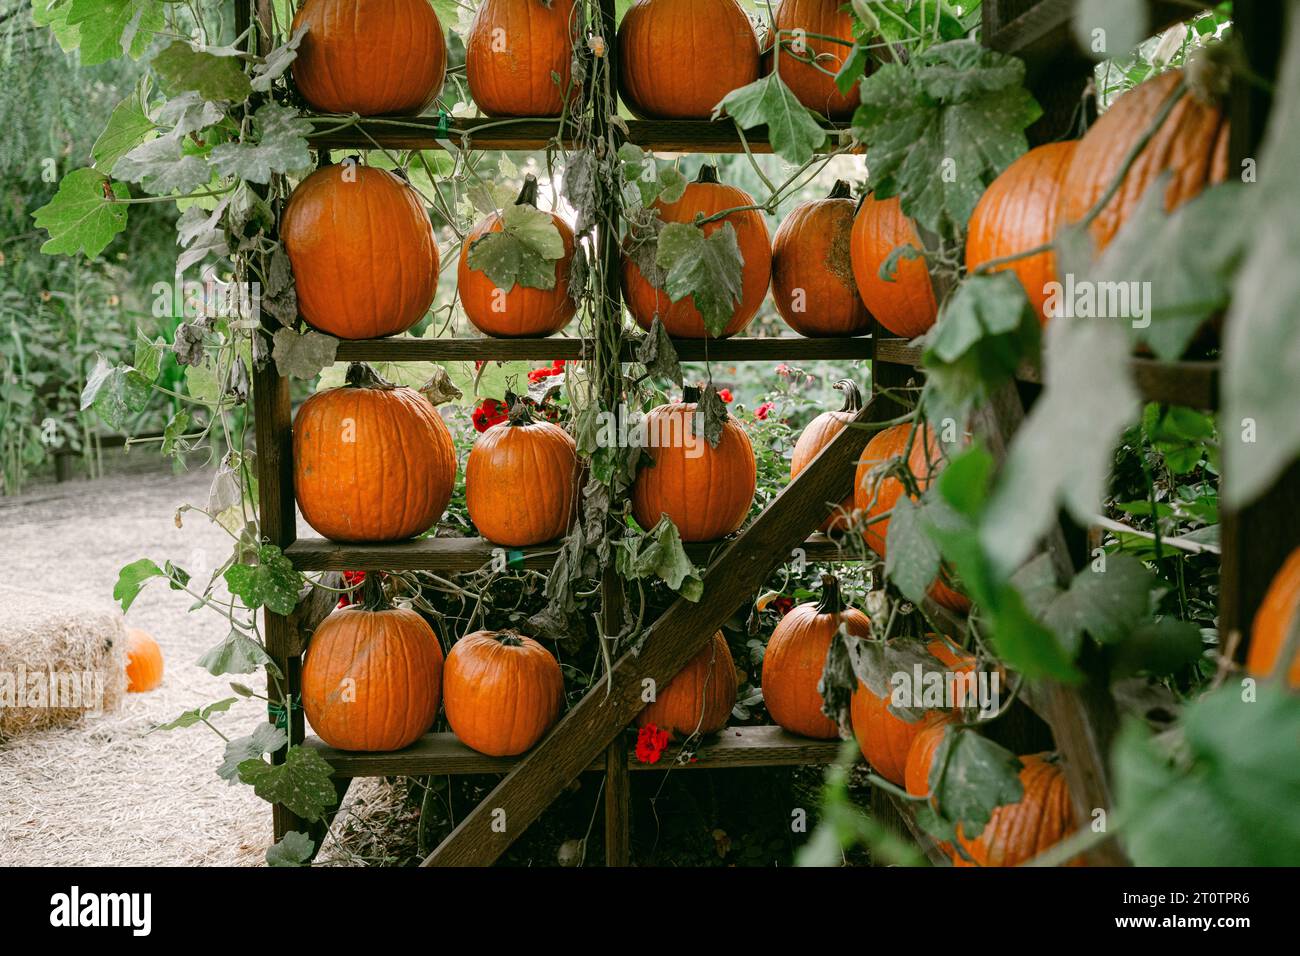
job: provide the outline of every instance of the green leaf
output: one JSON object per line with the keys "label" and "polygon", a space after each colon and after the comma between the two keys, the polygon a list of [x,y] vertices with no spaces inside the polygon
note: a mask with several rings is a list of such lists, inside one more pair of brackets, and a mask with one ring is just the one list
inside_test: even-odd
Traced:
{"label": "green leaf", "polygon": [[1111,661],[1111,673],[1113,677],[1135,674],[1145,674],[1158,677],[1171,676],[1192,665],[1202,656],[1204,645],[1200,629],[1196,624],[1166,616],[1157,621],[1148,620],[1139,623],[1126,637],[1123,643],[1116,649]]}
{"label": "green leaf", "polygon": [[637,348],[637,361],[644,365],[649,376],[654,379],[665,379],[681,387],[683,380],[683,374],[674,345],[659,317],[656,316],[648,333]]}
{"label": "green leaf", "polygon": [[[232,629],[223,641],[208,650],[196,663],[214,676],[221,676],[225,674],[251,674],[271,659],[260,645],[239,631]],[[234,567],[245,567],[240,564]]]}
{"label": "green leaf", "polygon": [[188,408],[182,407],[171,417],[164,428],[161,449],[161,453],[166,456],[178,452],[188,451],[188,443],[182,440],[182,436],[186,434],[191,424],[191,418]]}
{"label": "green leaf", "polygon": [[635,539],[619,553],[619,572],[629,578],[637,579],[660,578],[671,589],[689,601],[698,602],[703,594],[703,583],[698,571],[685,553],[678,530],[670,517],[664,516],[655,527],[644,536],[638,549]]}
{"label": "green leaf", "polygon": [[152,65],[169,92],[196,91],[206,100],[241,102],[250,95],[251,85],[238,59],[195,50],[188,42],[177,40],[171,43],[154,58]]}
{"label": "green leaf", "polygon": [[76,28],[81,63],[85,66],[95,65],[128,55],[137,60],[152,44],[155,33],[164,30],[166,26],[162,2],[158,0],[68,0],[64,22],[68,28]]}
{"label": "green leaf", "polygon": [[256,727],[251,735],[230,740],[225,746],[223,762],[217,772],[220,777],[233,784],[238,777],[238,768],[241,763],[254,759],[260,760],[263,755],[277,752],[289,743],[286,731],[268,722],[263,722]]}
{"label": "green leaf", "polygon": [[1140,560],[1125,554],[1106,555],[1105,571],[1094,571],[1092,562],[1075,576],[1066,590],[1057,586],[1050,556],[1042,553],[1021,569],[1012,579],[1034,616],[1052,630],[1072,654],[1077,653],[1082,635],[1088,634],[1101,643],[1114,644],[1121,642],[1148,620],[1154,592],[1162,592],[1154,575]]}
{"label": "green leaf", "polygon": [[151,381],[135,369],[127,365],[112,366],[102,354],[97,354],[97,364],[92,371],[82,392],[80,408],[84,411],[93,408],[110,428],[121,431],[126,429],[132,415],[141,411],[147,406],[151,391]]}
{"label": "green leaf", "polygon": [[339,340],[331,336],[309,329],[300,334],[288,328],[280,328],[273,335],[273,358],[282,376],[304,379],[313,379],[326,368],[334,364]]}
{"label": "green leaf", "polygon": [[113,598],[121,603],[123,612],[128,611],[147,581],[154,577],[165,576],[164,571],[151,559],[140,559],[120,569],[118,579],[113,590]]}
{"label": "green leaf", "polygon": [[233,697],[221,700],[202,708],[197,708],[185,712],[173,721],[153,727],[153,731],[167,731],[187,728],[203,721],[215,714],[228,711],[234,704],[238,702],[238,698]]}
{"label": "green leaf", "polygon": [[210,182],[211,174],[207,161],[203,157],[183,152],[183,140],[174,132],[149,140],[134,148],[115,163],[111,173],[116,179],[138,184],[148,193],[161,196],[176,193],[186,194]]}
{"label": "green leaf", "polygon": [[271,102],[260,107],[254,115],[254,126],[258,134],[258,143],[223,143],[213,148],[211,155],[213,163],[222,174],[255,183],[269,183],[272,175],[310,167],[311,159],[306,137],[312,130],[312,123],[300,117],[297,110]]}
{"label": "green leaf", "polygon": [[1022,799],[1024,791],[1018,775],[1022,765],[1016,756],[1003,747],[967,728],[947,733],[932,760],[929,783],[940,817],[953,824],[960,823],[963,836],[969,840],[977,838],[998,806],[1018,803]]}
{"label": "green leaf", "polygon": [[156,127],[142,106],[141,91],[137,89],[117,104],[110,116],[109,122],[92,147],[92,156],[95,166],[102,172],[110,172],[118,160],[142,143]]}
{"label": "green leaf", "polygon": [[656,264],[667,273],[664,288],[672,302],[676,302],[690,296],[709,333],[715,336],[720,335],[731,320],[743,294],[743,260],[732,223],[726,222],[706,237],[700,228],[690,224],[668,223],[659,234]]}
{"label": "green leaf", "polygon": [[239,597],[250,610],[265,606],[274,613],[284,615],[291,613],[296,605],[302,581],[301,576],[277,546],[264,545],[258,549],[258,565],[236,564],[226,570],[224,578],[231,593]]}
{"label": "green leaf", "polygon": [[725,111],[743,130],[766,125],[774,153],[794,165],[802,165],[811,159],[815,151],[826,143],[827,135],[812,112],[802,104],[777,73],[773,73],[730,93],[714,108],[714,119]]}
{"label": "green leaf", "polygon": [[326,811],[337,803],[337,796],[331,777],[331,766],[314,750],[301,746],[293,746],[288,749],[283,764],[273,765],[261,759],[249,759],[238,766],[239,777],[242,782],[252,785],[256,794],[271,803],[282,805],[304,820],[311,822],[324,818]]}
{"label": "green leaf", "polygon": [[554,288],[556,277],[555,261],[564,255],[563,240],[551,215],[526,203],[507,205],[501,216],[502,230],[487,233],[472,243],[468,257],[469,267],[486,274],[496,288],[508,292],[517,284],[525,287],[549,290]]}
{"label": "green leaf", "polygon": [[290,39],[280,46],[275,48],[266,55],[265,61],[254,68],[254,78],[251,82],[252,91],[265,93],[270,91],[273,82],[286,72],[298,55],[298,49],[307,32],[306,25],[297,28]]}
{"label": "green leaf", "polygon": [[288,831],[282,839],[267,850],[265,858],[269,867],[297,867],[305,865],[310,861],[316,845],[307,834],[299,831]]}
{"label": "green leaf", "polygon": [[41,246],[42,253],[75,255],[79,250],[92,260],[102,252],[116,235],[124,230],[127,223],[128,205],[113,200],[129,199],[129,191],[126,185],[119,183],[110,184],[107,176],[87,166],[67,174],[62,180],[55,196],[51,202],[32,213],[35,225],[46,230],[51,238]]}
{"label": "green leaf", "polygon": [[151,340],[145,335],[141,329],[137,328],[134,357],[134,366],[141,376],[151,383],[155,381],[161,370],[163,350],[167,347],[166,341],[161,337]]}
{"label": "green leaf", "polygon": [[924,601],[940,569],[940,550],[925,528],[922,509],[905,496],[901,496],[892,508],[886,539],[886,575],[906,598],[918,604]]}

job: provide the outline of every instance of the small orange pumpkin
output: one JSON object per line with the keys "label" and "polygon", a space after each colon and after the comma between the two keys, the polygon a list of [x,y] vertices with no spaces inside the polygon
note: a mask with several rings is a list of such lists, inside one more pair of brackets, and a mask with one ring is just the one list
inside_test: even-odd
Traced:
{"label": "small orange pumpkin", "polygon": [[[776,68],[782,79],[803,105],[833,120],[842,120],[852,116],[861,101],[856,88],[845,94],[841,94],[834,79],[854,41],[853,19],[846,5],[839,0],[780,0],[775,11],[775,26],[781,33],[782,47]],[[845,42],[838,44],[826,36]]]}
{"label": "small orange pumpkin", "polygon": [[[853,419],[862,407],[862,395],[856,384],[848,380],[840,380],[833,387],[844,392],[845,400],[842,410],[823,412],[805,427],[795,445],[791,460],[791,477],[792,481]],[[849,526],[855,502],[854,496],[851,492],[822,524],[819,530],[826,532],[841,531]]]}
{"label": "small orange pumpkin", "polygon": [[679,738],[685,738],[697,733],[704,735],[715,733],[725,727],[736,699],[738,681],[732,656],[722,632],[718,631],[711,640],[665,687],[658,689],[655,699],[638,716],[636,721],[638,728],[653,724]]}
{"label": "small orange pumpkin", "polygon": [[806,202],[793,209],[778,229],[773,240],[772,267],[773,300],[779,313],[796,333],[809,337],[856,336],[870,331],[870,316],[857,291],[851,259],[851,241],[855,213],[848,183],[838,180],[826,199]]}
{"label": "small orange pumpkin", "polygon": [[161,649],[154,638],[141,629],[131,628],[127,632],[126,657],[127,691],[136,693],[152,691],[162,684],[164,665]]}
{"label": "small orange pumpkin", "polygon": [[576,85],[570,90],[576,20],[574,13],[576,0],[483,0],[465,37],[466,72],[472,99],[486,115],[497,117],[559,117],[563,111],[566,93],[574,100],[581,91]]}
{"label": "small orange pumpkin", "polygon": [[[855,219],[851,239],[852,268],[859,293],[867,309],[883,327],[897,335],[910,339],[923,335],[937,320],[937,305],[920,239],[913,221],[903,214],[898,196],[880,201],[868,193],[863,199]],[[880,269],[896,248],[910,244],[919,255],[910,258],[902,254],[896,261],[895,278],[891,281],[880,277]]]}
{"label": "small orange pumpkin", "polygon": [[510,630],[497,632],[482,630],[462,637],[452,648],[445,666],[445,699],[447,720],[456,736],[471,749],[493,756],[513,756],[527,751],[542,738],[558,718],[563,702],[563,675],[555,658],[536,641]]}
{"label": "small orange pumpkin", "polygon": [[[1288,557],[1272,581],[1254,617],[1246,664],[1247,672],[1257,677],[1266,677],[1274,671],[1300,604],[1300,548],[1296,548]],[[1291,663],[1287,679],[1290,687],[1300,689],[1300,648]]]}

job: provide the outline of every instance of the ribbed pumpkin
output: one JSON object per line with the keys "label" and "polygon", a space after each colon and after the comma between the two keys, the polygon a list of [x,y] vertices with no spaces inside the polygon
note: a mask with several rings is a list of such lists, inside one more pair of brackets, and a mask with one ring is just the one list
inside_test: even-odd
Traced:
{"label": "ribbed pumpkin", "polygon": [[510,630],[495,632],[483,630],[462,637],[452,648],[445,666],[445,699],[447,720],[456,736],[471,749],[493,756],[511,756],[525,752],[541,739],[558,718],[563,702],[563,677],[556,659],[536,641]]}
{"label": "ribbed pumpkin", "polygon": [[[474,243],[491,233],[502,231],[501,218],[493,212],[473,229],[462,244],[458,267],[458,291],[467,316],[481,332],[494,337],[545,337],[564,329],[578,308],[569,292],[569,279],[574,250],[574,237],[571,227],[560,217],[552,212],[551,217],[565,246],[563,257],[554,263],[555,282],[551,290],[515,284],[510,290],[498,290],[486,273],[471,269],[469,255]],[[535,176],[529,175],[515,204],[537,207],[538,185]]]}
{"label": "ribbed pumpkin", "polygon": [[318,111],[334,113],[357,113],[363,116],[419,114],[434,102],[441,90],[445,76],[447,55],[445,38],[437,16],[428,0],[306,0],[293,20],[293,29],[308,28],[292,66],[295,83],[306,101]]}
{"label": "ribbed pumpkin", "polygon": [[[1247,672],[1257,677],[1266,677],[1274,671],[1300,604],[1300,548],[1291,553],[1272,581],[1254,617],[1246,664]],[[1290,687],[1300,689],[1300,648],[1292,660],[1287,679]]]}
{"label": "ribbed pumpkin", "polygon": [[575,441],[565,430],[552,423],[534,419],[526,404],[515,401],[509,420],[490,427],[478,436],[466,462],[466,499],[470,518],[481,534],[494,543],[516,548],[551,542],[567,533],[574,510],[578,464]]}
{"label": "ribbed pumpkin", "polygon": [[340,542],[375,542],[403,540],[427,530],[438,521],[450,501],[458,463],[449,430],[434,407],[417,390],[387,384],[365,364],[353,363],[347,371],[347,385],[317,393],[302,404],[294,420],[293,441],[296,497],[304,518],[321,535]]}
{"label": "ribbed pumpkin", "polygon": [[[781,32],[782,46],[776,68],[785,83],[803,105],[833,120],[845,119],[851,116],[860,102],[856,86],[848,95],[840,93],[834,80],[854,40],[852,17],[841,0],[780,0],[775,11],[775,26]],[[822,37],[833,37],[846,41],[846,45],[833,42]],[[792,48],[799,41],[804,48],[799,52]],[[791,35],[801,30],[803,36]]]}
{"label": "ribbed pumpkin", "polygon": [[620,91],[624,102],[637,117],[655,119],[710,119],[715,106],[730,92],[759,79],[759,44],[751,23],[736,0],[635,0],[621,21],[617,36]]}
{"label": "ribbed pumpkin", "polygon": [[848,183],[839,180],[826,199],[806,202],[793,209],[778,229],[773,240],[772,265],[772,292],[777,310],[793,330],[804,336],[817,337],[862,335],[870,330],[870,316],[857,292],[850,253],[855,211]]}
{"label": "ribbed pumpkin", "polygon": [[361,602],[332,612],[316,629],[311,638],[302,672],[302,701],[307,719],[319,737],[332,747],[353,751],[385,751],[405,748],[429,730],[436,718],[442,689],[443,651],[431,626],[413,610],[390,607],[385,601],[378,574],[370,573],[363,587]]}
{"label": "ribbed pumpkin", "polygon": [[736,698],[738,681],[732,656],[723,634],[719,630],[711,640],[666,686],[657,689],[656,699],[639,714],[636,721],[638,728],[653,724],[679,738],[684,738],[696,733],[704,735],[715,733],[726,725]]}
{"label": "ribbed pumpkin", "polygon": [[[974,840],[967,840],[958,827],[958,838],[970,861],[953,852],[952,856],[954,867],[1012,867],[1027,862],[1069,836],[1074,830],[1074,812],[1067,781],[1061,768],[1041,755],[1020,756],[1023,766],[1019,774],[1024,793],[1018,803],[996,807],[982,833]],[[1083,861],[1077,857],[1066,865],[1082,865]]]}
{"label": "ribbed pumpkin", "polygon": [[296,187],[282,215],[281,232],[293,270],[300,313],[313,327],[342,339],[376,338],[404,332],[424,316],[436,294],[440,259],[431,223],[419,196],[409,184],[389,171],[366,167],[351,161],[316,171]]}
{"label": "ribbed pumpkin", "polygon": [[900,201],[897,196],[881,201],[868,194],[863,200],[855,219],[851,239],[852,268],[859,293],[867,309],[883,327],[897,335],[910,339],[924,334],[937,319],[937,305],[924,256],[899,257],[893,282],[880,277],[880,267],[897,247],[911,244],[919,254],[924,250],[913,221],[902,213]]}
{"label": "ribbed pumpkin", "polygon": [[127,692],[147,692],[155,689],[162,684],[164,665],[161,650],[155,639],[143,630],[133,628],[128,630],[126,648],[127,661],[126,665],[127,685]]}
{"label": "ribbed pumpkin", "polygon": [[820,601],[802,604],[790,610],[777,625],[768,642],[762,665],[762,689],[767,710],[775,722],[790,732],[817,739],[834,739],[838,737],[837,723],[822,713],[823,698],[818,688],[831,644],[843,623],[849,633],[863,637],[870,637],[870,623],[861,611],[843,605],[837,579],[832,575],[822,575],[823,589]]}
{"label": "ribbed pumpkin", "polygon": [[[840,380],[833,387],[844,392],[845,400],[841,410],[825,412],[819,415],[805,427],[795,445],[791,459],[791,476],[792,480],[844,429],[862,407],[862,395],[856,384],[848,380]],[[852,492],[820,526],[820,531],[827,532],[843,530],[849,526],[855,502]]]}
{"label": "ribbed pumpkin", "polygon": [[638,523],[649,531],[666,514],[673,520],[684,542],[713,541],[737,530],[746,518],[756,490],[756,464],[750,439],[735,418],[728,415],[717,447],[710,446],[695,418],[700,390],[687,386],[682,402],[665,404],[652,410],[643,422],[653,463],[638,470],[633,489],[633,513]]}
{"label": "ribbed pumpkin", "polygon": [[[742,331],[754,317],[767,293],[771,277],[771,240],[763,215],[755,210],[731,213],[702,227],[706,237],[730,222],[735,231],[743,262],[741,298],[721,337],[727,337]],[[682,338],[708,338],[702,316],[689,296],[673,304],[665,291],[654,288],[630,256],[624,256],[622,289],[630,312],[642,328],[649,330],[658,316],[670,336]],[[702,166],[695,182],[688,184],[682,197],[672,204],[656,200],[653,206],[664,223],[692,223],[699,214],[707,218],[723,210],[755,205],[754,199],[743,190],[719,183],[715,167]]]}
{"label": "ribbed pumpkin", "polygon": [[928,715],[922,722],[921,728],[915,736],[909,750],[905,765],[904,782],[907,793],[913,796],[924,796],[930,793],[929,776],[935,754],[942,743],[953,721],[950,714],[936,712]]}
{"label": "ribbed pumpkin", "polygon": [[465,38],[467,80],[474,103],[487,115],[505,117],[555,117],[562,114],[566,91],[575,99],[580,90],[576,87],[569,92],[575,31],[574,0],[483,0]]}
{"label": "ribbed pumpkin", "polygon": [[[1165,209],[1170,211],[1201,192],[1206,186],[1227,179],[1229,123],[1221,107],[1203,102],[1195,93],[1184,94],[1130,168],[1124,182],[1089,227],[1097,251],[1107,246],[1160,174],[1167,169],[1174,173],[1165,195]],[[1150,127],[1167,99],[1183,79],[1183,71],[1175,70],[1154,77],[1126,92],[1102,115],[1079,142],[1063,179],[1058,220],[1061,225],[1078,222],[1105,194],[1122,167],[1127,156]]]}
{"label": "ribbed pumpkin", "polygon": [[[986,189],[970,218],[966,250],[966,267],[971,271],[986,262],[1011,256],[1053,242],[1057,229],[1057,213],[1063,180],[1078,142],[1071,140],[1035,147],[1008,166]],[[1048,322],[1046,285],[1056,279],[1054,252],[1050,250],[997,267],[994,271],[1010,269],[1016,274],[1043,323]]]}

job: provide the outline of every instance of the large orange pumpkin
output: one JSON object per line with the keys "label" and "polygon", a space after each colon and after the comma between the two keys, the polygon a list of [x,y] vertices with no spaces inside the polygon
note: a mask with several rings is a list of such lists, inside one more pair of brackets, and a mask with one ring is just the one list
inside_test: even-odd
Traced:
{"label": "large orange pumpkin", "polygon": [[435,408],[418,391],[385,383],[367,366],[354,362],[347,371],[347,385],[317,393],[301,405],[294,420],[293,441],[296,497],[304,518],[317,532],[333,540],[347,542],[400,541],[427,530],[439,520],[450,500],[458,466],[450,432]]}
{"label": "large orange pumpkin", "polygon": [[313,327],[343,339],[378,338],[406,331],[424,316],[436,295],[440,259],[431,223],[418,193],[394,173],[349,162],[316,171],[296,187],[282,215],[281,232],[293,270],[300,313]]}
{"label": "large orange pumpkin", "polygon": [[715,106],[730,92],[759,79],[759,43],[749,19],[736,0],[636,0],[623,16],[617,35],[620,90],[624,102],[637,117],[656,119],[710,119]]}
{"label": "large orange pumpkin", "polygon": [[[921,242],[913,221],[903,214],[898,196],[879,201],[872,195],[866,195],[855,218],[851,239],[852,268],[859,293],[867,309],[883,327],[897,335],[910,339],[923,335],[937,320],[937,306]],[[912,258],[902,255],[896,260],[896,271],[892,281],[880,277],[880,268],[896,248],[911,245],[919,255]]]}
{"label": "large orange pumpkin", "polygon": [[826,199],[806,202],[793,209],[778,229],[773,240],[772,263],[772,292],[777,310],[795,332],[808,337],[853,336],[870,332],[870,315],[857,292],[850,252],[855,212],[848,184],[839,180]]}
{"label": "large orange pumpkin", "polygon": [[434,102],[441,90],[445,76],[447,52],[445,38],[437,16],[428,0],[305,0],[294,19],[292,29],[308,28],[291,68],[298,89],[313,108],[330,113],[357,113],[363,116],[420,114]]}
{"label": "large orange pumpkin", "polygon": [[128,629],[126,649],[127,660],[126,669],[128,692],[148,692],[160,686],[163,678],[164,664],[161,650],[155,639],[144,631],[136,628]]}
{"label": "large orange pumpkin", "polygon": [[[842,380],[833,386],[846,394],[842,410],[823,412],[806,426],[797,441],[791,457],[791,477],[792,481],[853,419],[862,407],[862,393],[852,381]],[[852,492],[821,525],[819,530],[826,532],[843,530],[849,526],[855,502]]]}
{"label": "large orange pumpkin", "polygon": [[320,738],[334,748],[355,751],[384,751],[405,748],[429,730],[437,715],[442,687],[443,651],[431,626],[413,610],[386,606],[377,574],[371,572],[364,587],[362,603],[335,610],[314,630],[302,669],[302,701],[307,719]]}
{"label": "large orange pumpkin", "polygon": [[756,490],[756,464],[752,446],[742,426],[728,413],[717,448],[708,444],[696,415],[700,390],[687,386],[682,402],[665,404],[652,410],[643,422],[653,463],[639,468],[633,487],[633,513],[638,523],[647,530],[654,528],[665,514],[673,520],[684,542],[712,541],[738,530],[748,513]]}
{"label": "large orange pumpkin", "polygon": [[905,764],[904,783],[907,793],[913,796],[925,796],[930,793],[929,776],[935,754],[942,743],[952,722],[952,715],[945,713],[935,712],[927,715],[911,744]]}
{"label": "large orange pumpkin", "polygon": [[820,601],[802,604],[790,610],[777,625],[767,644],[762,667],[762,689],[767,710],[775,722],[790,732],[817,739],[834,739],[838,737],[838,724],[822,712],[823,698],[818,688],[830,647],[842,624],[851,635],[870,637],[870,622],[861,611],[843,605],[837,579],[832,575],[822,575],[823,589]]}
{"label": "large orange pumpkin", "polygon": [[508,420],[492,426],[478,436],[466,463],[466,501],[471,520],[483,536],[495,543],[512,547],[524,547],[552,541],[567,533],[574,509],[578,467],[575,440],[558,425],[534,419],[523,401],[516,402]]}
{"label": "large orange pumpkin", "polygon": [[576,21],[574,11],[576,0],[483,0],[465,38],[467,80],[473,100],[486,115],[506,117],[556,117],[562,114],[566,92],[573,100],[580,91],[576,86],[570,91]]}
{"label": "large orange pumpkin", "polygon": [[[1181,98],[1133,163],[1119,189],[1088,228],[1098,252],[1107,246],[1161,173],[1168,169],[1174,173],[1164,195],[1167,212],[1200,193],[1206,186],[1227,179],[1229,122],[1221,106],[1204,102],[1193,92]],[[1059,224],[1078,223],[1101,200],[1119,173],[1126,158],[1153,123],[1165,102],[1183,80],[1183,71],[1174,70],[1145,81],[1119,97],[1080,140],[1065,174],[1059,197]]]}
{"label": "large orange pumpkin", "polygon": [[738,680],[731,652],[720,630],[703,649],[664,687],[658,689],[654,700],[636,718],[637,727],[652,725],[683,739],[697,733],[704,735],[718,732],[726,725],[736,698]]}
{"label": "large orange pumpkin", "polygon": [[[574,250],[574,237],[571,227],[560,217],[552,212],[551,218],[562,239],[564,250],[563,257],[554,262],[555,282],[551,289],[536,288],[516,283],[510,290],[499,290],[485,273],[471,268],[468,257],[475,243],[489,234],[502,231],[503,224],[498,214],[492,212],[471,231],[462,244],[458,267],[458,289],[467,317],[482,333],[497,337],[545,337],[564,329],[578,308],[570,294],[569,279]],[[538,181],[530,173],[515,204],[537,207]]]}
{"label": "large orange pumpkin", "polygon": [[[1035,147],[1006,168],[987,188],[971,216],[966,247],[966,267],[971,272],[984,263],[1018,254],[1052,242],[1057,230],[1057,214],[1064,175],[1078,142],[1071,140]],[[1017,276],[1043,324],[1048,322],[1046,285],[1056,280],[1054,252],[1049,250],[997,267],[992,271],[1011,269]]]}
{"label": "large orange pumpkin", "polygon": [[[1300,604],[1300,548],[1292,552],[1274,578],[1254,618],[1246,665],[1247,672],[1257,677],[1266,677],[1274,671]],[[1300,647],[1292,660],[1287,679],[1290,687],[1300,689]]]}
{"label": "large orange pumpkin", "polygon": [[[834,76],[841,68],[854,40],[852,17],[841,0],[780,0],[775,11],[775,26],[781,33],[781,48],[776,68],[782,79],[803,105],[833,120],[845,119],[851,116],[861,101],[855,88],[847,95],[839,92]],[[832,37],[846,42],[837,43],[825,37]]]}
{"label": "large orange pumpkin", "polygon": [[452,648],[445,666],[445,696],[447,720],[456,736],[470,748],[492,756],[513,756],[529,750],[555,723],[563,703],[563,675],[555,658],[534,639],[508,631],[478,631],[460,638]]}
{"label": "large orange pumpkin", "polygon": [[[1012,867],[1027,862],[1067,837],[1074,831],[1074,811],[1065,775],[1058,765],[1040,755],[1020,756],[1023,766],[1019,774],[1024,793],[1018,803],[996,807],[980,836],[969,841],[958,826],[958,838],[970,860],[953,851],[952,856],[954,867]],[[1082,859],[1076,858],[1066,865],[1082,865]]]}
{"label": "large orange pumpkin", "polygon": [[[721,337],[727,337],[742,331],[754,317],[767,293],[771,277],[771,240],[764,218],[758,210],[747,209],[708,223],[702,227],[706,237],[729,223],[734,227],[743,262],[741,298]],[[682,338],[704,338],[709,336],[692,296],[673,303],[665,291],[655,288],[646,278],[630,256],[624,256],[622,283],[624,297],[630,312],[642,328],[649,330],[657,316],[670,336]],[[719,183],[715,167],[703,165],[695,182],[688,184],[681,198],[672,204],[656,200],[653,206],[663,223],[692,223],[698,216],[709,217],[724,210],[755,205],[754,199],[743,190]]]}

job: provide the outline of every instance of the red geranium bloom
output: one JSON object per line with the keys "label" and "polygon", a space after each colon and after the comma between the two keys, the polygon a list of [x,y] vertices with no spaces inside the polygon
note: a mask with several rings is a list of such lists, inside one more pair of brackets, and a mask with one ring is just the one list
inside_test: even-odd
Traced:
{"label": "red geranium bloom", "polygon": [[771,601],[769,608],[783,617],[794,607],[794,599],[790,597],[780,597]]}
{"label": "red geranium bloom", "polygon": [[504,402],[496,399],[486,398],[475,409],[471,416],[472,422],[477,432],[483,432],[494,425],[506,420],[508,416],[508,409]]}
{"label": "red geranium bloom", "polygon": [[780,363],[776,367],[775,371],[779,376],[784,377],[788,376],[791,372],[790,367],[784,363]]}
{"label": "red geranium bloom", "polygon": [[660,730],[655,724],[649,724],[639,729],[635,752],[638,761],[652,764],[657,762],[669,743],[669,735],[667,731]]}
{"label": "red geranium bloom", "polygon": [[[355,587],[365,581],[366,577],[366,571],[345,571],[341,572],[345,585],[350,588]],[[354,603],[355,592],[341,595],[337,607],[340,608],[348,606]]]}
{"label": "red geranium bloom", "polygon": [[775,402],[767,401],[759,405],[754,413],[757,420],[766,420],[771,411],[775,408]]}
{"label": "red geranium bloom", "polygon": [[724,403],[731,403],[733,400],[733,395],[730,389],[725,388],[718,391],[718,395]]}

